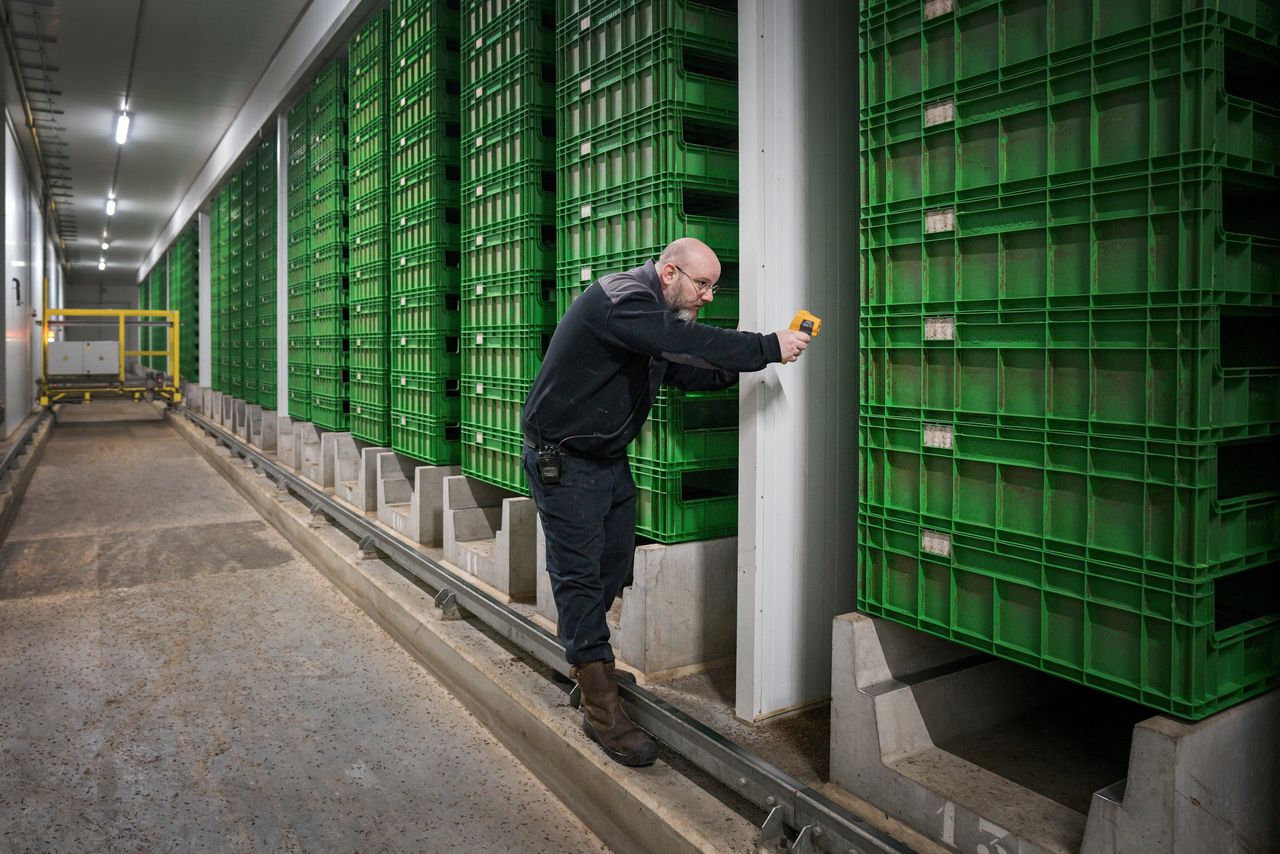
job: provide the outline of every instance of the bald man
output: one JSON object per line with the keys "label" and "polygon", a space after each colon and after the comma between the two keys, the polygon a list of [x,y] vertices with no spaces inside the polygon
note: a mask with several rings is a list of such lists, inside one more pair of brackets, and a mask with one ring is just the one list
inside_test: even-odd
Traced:
{"label": "bald man", "polygon": [[547,566],[559,617],[559,634],[582,695],[584,732],[614,761],[639,767],[654,762],[658,750],[651,736],[628,719],[619,701],[606,613],[630,574],[634,555],[636,499],[626,448],[639,432],[662,384],[693,391],[724,389],[736,383],[740,372],[760,371],[773,362],[794,362],[808,345],[809,335],[788,330],[767,334],[727,330],[697,323],[698,312],[713,300],[722,268],[714,252],[701,241],[687,237],[669,244],[658,259],[638,268],[601,277],[573,302],[557,328],[522,411],[525,473],[542,520],[547,546]]}

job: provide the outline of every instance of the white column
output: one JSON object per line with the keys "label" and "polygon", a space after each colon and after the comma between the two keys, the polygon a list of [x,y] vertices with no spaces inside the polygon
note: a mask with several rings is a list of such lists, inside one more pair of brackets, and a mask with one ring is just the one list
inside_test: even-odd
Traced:
{"label": "white column", "polygon": [[210,386],[212,381],[212,320],[211,297],[211,222],[209,213],[203,210],[198,213],[198,309],[198,384],[202,386]]}
{"label": "white column", "polygon": [[741,418],[736,714],[749,722],[829,698],[832,618],[854,606],[857,487],[857,294],[857,5],[840,0],[744,0],[739,4],[741,323],[745,329],[776,330],[787,325],[797,309],[808,309],[823,319],[822,332],[798,363],[747,376],[740,386]]}
{"label": "white column", "polygon": [[277,328],[277,415],[288,414],[288,180],[288,126],[287,115],[282,112],[277,117],[277,185],[276,224],[277,246],[276,256]]}

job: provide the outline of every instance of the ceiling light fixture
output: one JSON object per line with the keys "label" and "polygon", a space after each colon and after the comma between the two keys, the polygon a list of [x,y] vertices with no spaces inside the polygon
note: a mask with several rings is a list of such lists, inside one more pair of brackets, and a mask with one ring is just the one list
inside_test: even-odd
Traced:
{"label": "ceiling light fixture", "polygon": [[119,144],[123,145],[126,141],[130,124],[130,117],[127,111],[122,111],[118,117],[115,133],[115,141]]}
{"label": "ceiling light fixture", "polygon": [[98,263],[98,267],[99,271],[104,271],[106,267],[106,263],[104,258],[100,258]]}
{"label": "ceiling light fixture", "polygon": [[101,246],[104,251],[109,249],[111,247],[110,246],[109,242],[105,241],[103,242],[102,242]]}
{"label": "ceiling light fixture", "polygon": [[109,217],[115,215],[117,204],[113,191],[109,193],[109,194],[106,204],[106,215]]}

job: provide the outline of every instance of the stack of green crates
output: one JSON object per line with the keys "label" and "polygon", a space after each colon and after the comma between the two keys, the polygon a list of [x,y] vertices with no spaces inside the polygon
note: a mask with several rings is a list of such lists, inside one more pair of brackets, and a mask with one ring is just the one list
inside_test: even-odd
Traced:
{"label": "stack of green crates", "polygon": [[[154,309],[168,309],[168,290],[167,265],[158,262],[153,268],[149,277],[151,292],[150,306]],[[154,324],[151,328],[151,338],[149,348],[154,354],[163,351],[167,352],[168,342],[168,329],[164,326]],[[151,359],[151,366],[153,370],[172,373],[167,356],[153,355]],[[153,324],[164,323],[161,318],[152,319]]]}
{"label": "stack of green crates", "polygon": [[242,390],[242,399],[254,403],[258,402],[258,322],[257,318],[259,286],[257,268],[258,194],[257,161],[256,151],[249,156],[239,172],[241,181],[241,262],[242,302],[241,306]]}
{"label": "stack of green crates", "polygon": [[[138,289],[138,307],[141,312],[150,309],[151,287],[151,275],[145,280],[140,283]],[[150,350],[150,328],[143,324],[139,329],[139,336],[137,349],[144,352]],[[143,368],[150,368],[151,360],[149,356],[143,355],[138,358]]]}
{"label": "stack of green crates", "polygon": [[227,252],[228,226],[227,221],[229,188],[225,187],[214,196],[211,205],[211,303],[212,325],[211,335],[212,383],[214,389],[225,393],[230,375],[229,355],[227,347],[229,324],[227,290],[228,276],[227,267],[228,259]]}
{"label": "stack of green crates", "polygon": [[235,398],[243,399],[244,360],[243,341],[243,281],[242,230],[243,199],[242,176],[241,171],[236,171],[231,177],[228,196],[228,238],[227,242],[228,302],[229,333],[227,342],[230,373],[226,391]]}
{"label": "stack of green crates", "polygon": [[256,230],[257,298],[256,320],[257,328],[257,370],[258,390],[257,403],[267,409],[275,411],[277,404],[277,277],[276,222],[277,218],[276,145],[274,136],[270,136],[259,145],[257,153],[257,226]]}
{"label": "stack of green crates", "polygon": [[458,11],[448,0],[393,0],[391,7],[391,335],[391,445],[394,450],[432,464],[451,465],[459,461],[460,316],[458,306],[461,270],[460,149]]}
{"label": "stack of green crates", "polygon": [[349,350],[348,354],[349,428],[355,438],[384,447],[390,442],[389,319],[390,271],[389,149],[390,105],[388,11],[382,11],[354,36],[349,49],[349,153],[348,157],[350,253],[348,320]]}
{"label": "stack of green crates", "polygon": [[345,59],[333,60],[318,74],[309,92],[309,163],[311,284],[310,299],[310,362],[311,422],[330,430],[347,430],[347,267],[348,261],[347,184],[347,75]]}
{"label": "stack of green crates", "polygon": [[1185,718],[1201,718],[1280,683],[1280,357],[1274,330],[1280,287],[1278,119],[1274,98],[1256,83],[1280,72],[1277,21],[1233,17],[1207,8],[1160,18],[1153,5],[1077,2],[978,9],[892,0],[862,4],[861,224],[859,608]]}
{"label": "stack of green crates", "polygon": [[[688,0],[557,0],[558,215],[557,296],[559,313],[596,278],[655,260],[667,243],[684,236],[703,239],[723,263],[720,288],[712,304],[702,310],[699,321],[736,326],[738,262],[737,53],[736,5]],[[637,491],[637,533],[663,543],[734,535],[737,516],[737,392],[690,394],[664,388],[630,454]]]}
{"label": "stack of green crates", "polygon": [[166,258],[172,303],[180,313],[179,368],[182,379],[190,381],[198,375],[198,228],[193,221],[179,235],[166,254]]}
{"label": "stack of green crates", "polygon": [[304,95],[287,114],[288,143],[287,192],[287,277],[288,303],[287,307],[288,339],[287,343],[288,415],[296,421],[311,421],[310,351],[311,273],[310,235],[311,215],[309,142],[310,112],[308,97]]}
{"label": "stack of green crates", "polygon": [[464,0],[462,12],[462,133],[464,160],[462,195],[462,466],[465,474],[524,494],[528,491],[521,465],[520,411],[555,324],[555,21],[552,0],[517,0],[497,5],[487,0]]}

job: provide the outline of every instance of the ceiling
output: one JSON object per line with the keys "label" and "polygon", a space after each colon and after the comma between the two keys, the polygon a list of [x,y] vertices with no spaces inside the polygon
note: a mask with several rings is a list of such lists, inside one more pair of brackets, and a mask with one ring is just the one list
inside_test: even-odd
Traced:
{"label": "ceiling", "polygon": [[[59,199],[71,283],[133,284],[144,257],[310,0],[2,0],[14,35],[24,76],[34,101],[61,113],[36,113],[42,148],[53,156],[48,162],[67,197]],[[114,141],[115,121],[127,94],[132,121],[126,145]],[[118,210],[108,223],[104,204],[114,176]],[[13,106],[14,127],[25,126],[19,107]],[[103,229],[108,227],[110,250],[101,251]],[[97,270],[100,255],[108,262],[105,273]],[[44,87],[55,93],[48,96],[37,94]]]}

